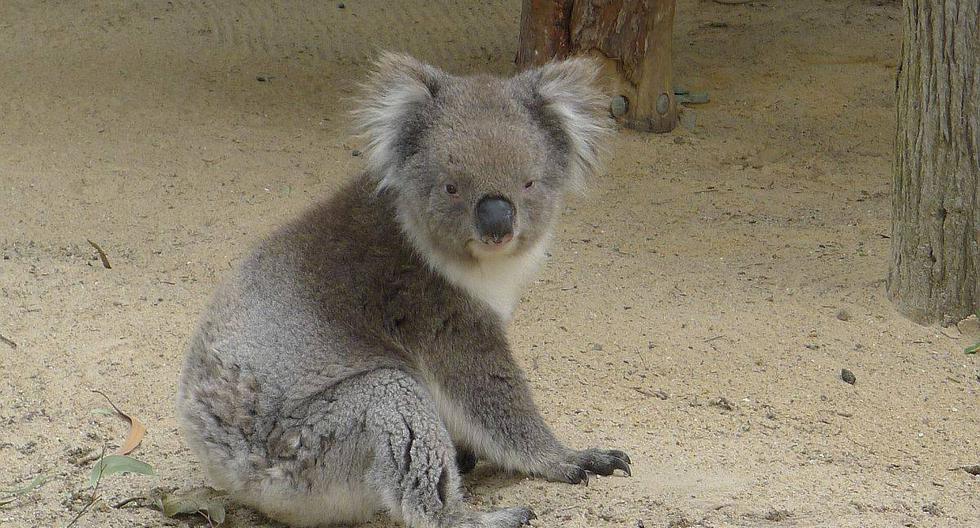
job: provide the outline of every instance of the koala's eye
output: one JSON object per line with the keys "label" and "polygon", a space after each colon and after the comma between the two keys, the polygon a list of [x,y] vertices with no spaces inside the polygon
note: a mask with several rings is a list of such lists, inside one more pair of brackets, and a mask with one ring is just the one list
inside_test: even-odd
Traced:
{"label": "koala's eye", "polygon": [[456,186],[452,184],[446,184],[445,189],[446,193],[450,195],[454,195],[458,194],[458,190]]}
{"label": "koala's eye", "polygon": [[533,180],[529,180],[524,184],[524,188],[527,189],[531,189],[534,183],[534,181]]}

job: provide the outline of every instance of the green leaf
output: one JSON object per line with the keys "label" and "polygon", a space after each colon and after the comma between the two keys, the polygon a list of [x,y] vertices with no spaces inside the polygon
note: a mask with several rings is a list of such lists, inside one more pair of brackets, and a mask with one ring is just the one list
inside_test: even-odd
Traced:
{"label": "green leaf", "polygon": [[16,501],[19,496],[30,492],[39,488],[48,482],[54,479],[54,476],[41,474],[37,476],[28,483],[19,487],[0,490],[0,495],[4,495],[0,499],[0,509]]}
{"label": "green leaf", "polygon": [[[15,496],[23,494],[33,490],[39,488],[54,478],[55,477],[42,474],[37,476],[29,483],[17,488],[6,489],[0,490],[0,494]],[[4,500],[6,500],[5,496]]]}
{"label": "green leaf", "polygon": [[90,478],[90,486],[94,488],[99,480],[109,475],[120,473],[134,473],[146,475],[155,475],[153,468],[148,464],[131,457],[123,455],[110,455],[102,458],[96,463],[92,470]]}
{"label": "green leaf", "polygon": [[224,494],[210,487],[197,487],[189,490],[163,494],[157,501],[157,506],[166,517],[173,517],[184,514],[200,514],[210,519],[214,525],[222,524],[225,519],[225,508],[221,498]]}
{"label": "green leaf", "polygon": [[980,342],[977,343],[971,346],[965,348],[964,352],[967,354],[977,354],[980,349]]}

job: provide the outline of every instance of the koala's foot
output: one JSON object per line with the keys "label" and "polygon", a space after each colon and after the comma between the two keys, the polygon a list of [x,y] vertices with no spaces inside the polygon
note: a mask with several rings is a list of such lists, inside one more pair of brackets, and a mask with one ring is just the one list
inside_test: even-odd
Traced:
{"label": "koala's foot", "polygon": [[479,527],[496,528],[517,528],[529,524],[531,520],[537,517],[529,508],[523,507],[515,507],[502,509],[482,514],[482,523]]}
{"label": "koala's foot", "polygon": [[453,528],[518,528],[529,524],[531,520],[537,517],[529,508],[523,507],[514,507],[496,510],[488,512],[475,512],[467,514],[453,524]]}
{"label": "koala's foot", "polygon": [[588,473],[604,476],[612,475],[617,469],[631,477],[630,458],[625,452],[617,450],[606,450],[593,448],[579,451],[569,450],[558,463],[544,472],[542,476],[551,481],[575,484],[583,483],[588,484]]}
{"label": "koala's foot", "polygon": [[478,460],[476,454],[472,451],[466,448],[457,447],[456,456],[456,464],[461,475],[462,474],[469,474],[475,467]]}
{"label": "koala's foot", "polygon": [[367,422],[367,433],[374,438],[374,456],[368,471],[366,481],[369,487],[376,490],[393,517],[401,520],[410,528],[519,528],[535,517],[528,508],[510,508],[489,512],[469,511],[462,498],[460,471],[456,461],[460,454],[471,470],[477,458],[465,449],[457,451],[426,390],[407,374],[391,371],[379,371],[362,377],[369,388],[370,413]]}

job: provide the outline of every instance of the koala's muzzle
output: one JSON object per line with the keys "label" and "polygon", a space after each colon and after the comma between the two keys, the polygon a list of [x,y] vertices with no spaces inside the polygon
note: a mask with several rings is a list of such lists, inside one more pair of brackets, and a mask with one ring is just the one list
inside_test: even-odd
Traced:
{"label": "koala's muzzle", "polygon": [[498,196],[486,196],[480,200],[476,208],[476,218],[477,228],[483,242],[487,243],[500,244],[507,242],[512,238],[515,212],[513,204],[505,198]]}

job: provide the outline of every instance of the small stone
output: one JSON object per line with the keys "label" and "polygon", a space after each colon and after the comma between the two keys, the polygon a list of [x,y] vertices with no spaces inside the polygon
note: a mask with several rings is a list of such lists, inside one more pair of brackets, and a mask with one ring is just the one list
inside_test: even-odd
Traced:
{"label": "small stone", "polygon": [[731,401],[724,397],[720,397],[716,399],[709,402],[712,406],[720,408],[727,411],[735,411],[735,405]]}
{"label": "small stone", "polygon": [[356,149],[355,149],[351,151],[351,155],[354,157],[358,157],[361,156],[362,152],[360,150]]}
{"label": "small stone", "polygon": [[841,321],[849,321],[851,316],[850,315],[848,311],[844,309],[841,309],[836,312],[836,318]]}
{"label": "small stone", "polygon": [[972,339],[976,338],[980,338],[980,322],[976,315],[972,315],[960,321],[956,325],[957,329],[965,336]]}
{"label": "small stone", "polygon": [[340,9],[345,9],[346,5],[343,3],[338,3],[337,7]]}
{"label": "small stone", "polygon": [[260,75],[256,77],[256,80],[259,82],[266,82],[270,79],[268,77],[263,75]]}
{"label": "small stone", "polygon": [[843,381],[849,384],[854,385],[856,382],[856,377],[853,372],[846,368],[841,370],[840,376]]}
{"label": "small stone", "polygon": [[601,351],[603,350],[603,346],[602,345],[598,343],[594,343],[592,347],[592,350],[595,351]]}
{"label": "small stone", "polygon": [[969,465],[965,466],[958,468],[966,472],[971,475],[976,476],[980,476],[980,465]]}
{"label": "small stone", "polygon": [[686,141],[684,137],[682,136],[676,136],[673,140],[674,143],[677,144],[684,144]]}

